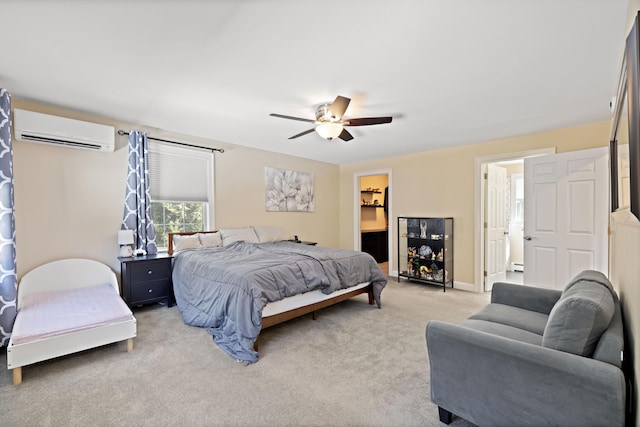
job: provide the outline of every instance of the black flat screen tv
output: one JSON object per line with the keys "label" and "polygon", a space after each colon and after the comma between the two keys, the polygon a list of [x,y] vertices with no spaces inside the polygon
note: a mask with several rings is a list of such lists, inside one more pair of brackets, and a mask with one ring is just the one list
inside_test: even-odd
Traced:
{"label": "black flat screen tv", "polygon": [[611,185],[611,207],[613,211],[629,209],[636,218],[640,220],[640,83],[639,75],[640,65],[640,33],[638,29],[640,12],[635,18],[633,25],[626,40],[625,51],[620,77],[610,139]]}

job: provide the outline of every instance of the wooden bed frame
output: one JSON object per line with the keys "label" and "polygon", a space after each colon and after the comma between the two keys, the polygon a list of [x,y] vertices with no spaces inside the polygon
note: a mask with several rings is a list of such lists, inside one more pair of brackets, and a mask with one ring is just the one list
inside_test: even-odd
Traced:
{"label": "wooden bed frame", "polygon": [[[14,344],[11,338],[7,350],[7,368],[12,370],[14,386],[22,383],[22,366],[112,343],[122,341],[127,341],[127,352],[133,351],[133,339],[136,335],[136,320],[131,314],[131,319],[110,324],[66,333],[60,335],[19,344]],[[85,259],[67,259],[48,263],[36,268],[23,276],[18,286],[17,312],[19,317],[21,303],[26,296],[40,292],[46,292],[94,286],[109,283],[119,296],[119,288],[115,273],[107,266],[97,261]]]}
{"label": "wooden bed frame", "polygon": [[[317,318],[317,311],[343,301],[364,293],[368,293],[368,300],[370,305],[374,305],[375,301],[373,295],[373,286],[370,284],[365,287],[360,288],[332,297],[313,303],[294,308],[283,312],[262,318],[262,330],[301,316],[311,313],[314,320]],[[168,238],[168,252],[171,256],[174,250],[173,239],[173,235],[188,235],[214,233],[219,231],[203,231],[199,232],[191,232],[169,233]],[[257,352],[258,347],[257,339],[254,347]]]}

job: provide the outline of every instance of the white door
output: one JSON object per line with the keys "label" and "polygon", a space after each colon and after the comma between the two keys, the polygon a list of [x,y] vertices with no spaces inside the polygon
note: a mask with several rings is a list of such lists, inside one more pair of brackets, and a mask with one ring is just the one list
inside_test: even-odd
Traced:
{"label": "white door", "polygon": [[489,163],[487,167],[485,215],[486,222],[485,231],[485,270],[486,274],[484,284],[484,291],[491,291],[494,283],[498,281],[505,281],[506,277],[506,256],[507,234],[508,236],[506,221],[506,181],[507,173],[506,169]]}
{"label": "white door", "polygon": [[584,269],[592,269],[608,274],[608,224],[609,198],[608,147],[598,148],[525,159],[524,173],[525,179],[524,284],[563,289],[571,278]]}

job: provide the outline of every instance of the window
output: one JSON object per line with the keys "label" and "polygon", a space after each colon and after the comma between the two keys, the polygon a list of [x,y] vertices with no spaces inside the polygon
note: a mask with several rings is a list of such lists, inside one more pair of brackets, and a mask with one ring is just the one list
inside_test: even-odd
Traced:
{"label": "window", "polygon": [[161,144],[152,144],[149,149],[149,170],[151,201],[151,213],[156,231],[156,244],[160,250],[166,250],[168,243],[168,232],[184,232],[206,230],[213,226],[213,154],[209,152]]}
{"label": "window", "polygon": [[200,231],[206,228],[205,221],[208,203],[200,202],[166,201],[152,201],[151,206],[152,219],[156,230],[156,245],[160,248],[168,248],[168,233],[177,232],[181,232]]}

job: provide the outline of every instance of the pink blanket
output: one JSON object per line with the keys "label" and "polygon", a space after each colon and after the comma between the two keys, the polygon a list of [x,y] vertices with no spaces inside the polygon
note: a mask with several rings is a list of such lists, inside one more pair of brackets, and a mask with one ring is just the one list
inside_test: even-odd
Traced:
{"label": "pink blanket", "polygon": [[129,320],[133,318],[132,312],[110,284],[58,291],[42,292],[26,296],[19,307],[12,333],[13,344],[20,344],[46,338],[62,335],[68,333]]}

